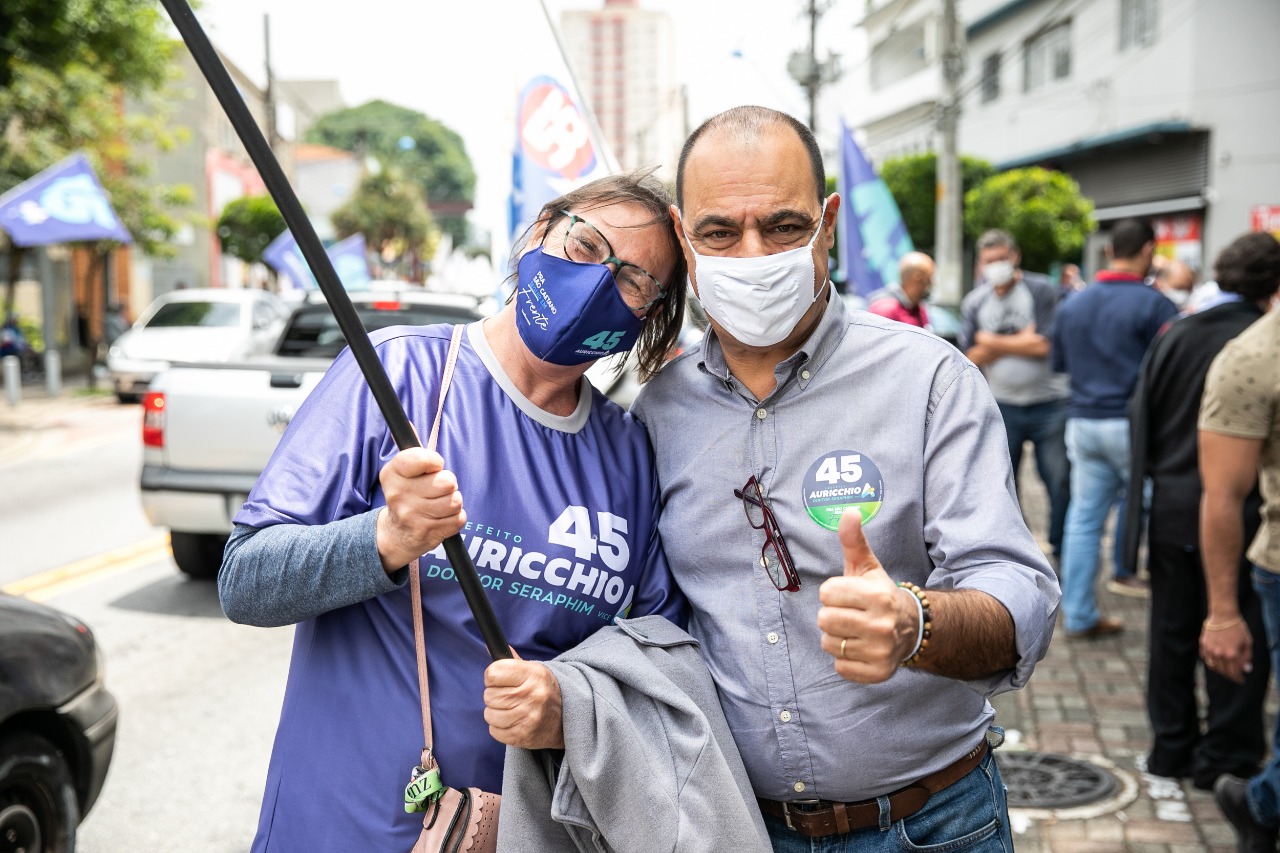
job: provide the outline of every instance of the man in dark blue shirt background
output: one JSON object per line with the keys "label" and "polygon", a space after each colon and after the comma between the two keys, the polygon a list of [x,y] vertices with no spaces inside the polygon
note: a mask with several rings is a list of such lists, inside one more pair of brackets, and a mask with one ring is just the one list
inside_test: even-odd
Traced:
{"label": "man in dark blue shirt background", "polygon": [[1178,315],[1173,303],[1144,282],[1154,252],[1155,234],[1148,222],[1127,218],[1116,223],[1111,230],[1107,269],[1100,272],[1090,286],[1061,304],[1052,333],[1052,370],[1069,373],[1071,393],[1065,443],[1071,464],[1071,494],[1062,546],[1061,576],[1065,627],[1069,638],[1094,638],[1122,632],[1123,622],[1099,615],[1095,594],[1100,542],[1109,509],[1128,487],[1129,455],[1129,424],[1126,407],[1135,386],[1144,355],[1163,325]]}

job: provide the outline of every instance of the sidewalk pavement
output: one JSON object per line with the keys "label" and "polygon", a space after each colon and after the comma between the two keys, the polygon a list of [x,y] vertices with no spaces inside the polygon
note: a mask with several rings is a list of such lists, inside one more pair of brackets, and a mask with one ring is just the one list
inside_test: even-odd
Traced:
{"label": "sidewalk pavement", "polygon": [[[1112,569],[1109,539],[1103,545],[1097,594],[1100,609],[1106,616],[1122,618],[1126,626],[1123,634],[1096,640],[1068,640],[1060,621],[1049,651],[1024,690],[995,697],[996,722],[1013,735],[1001,752],[1018,748],[1070,756],[1106,767],[1122,782],[1119,794],[1098,804],[1053,812],[1012,812],[1015,845],[1020,853],[1085,853],[1116,853],[1132,851],[1146,853],[1229,853],[1236,849],[1235,834],[1218,810],[1211,793],[1197,790],[1187,781],[1151,776],[1142,771],[1152,738],[1144,702],[1148,655],[1149,600],[1118,596],[1104,589]],[[1027,464],[1020,476],[1022,502],[1028,523],[1046,551],[1046,495],[1027,454]],[[1274,691],[1268,706],[1268,727],[1275,718]],[[1138,570],[1145,577],[1145,563]]]}
{"label": "sidewalk pavement", "polygon": [[[1141,768],[1151,740],[1145,708],[1145,688],[1148,651],[1148,600],[1113,595],[1104,588],[1111,572],[1110,547],[1104,542],[1097,597],[1104,614],[1124,619],[1126,628],[1123,634],[1098,640],[1068,641],[1060,625],[1046,657],[1039,665],[1027,689],[995,697],[996,721],[1009,735],[1002,753],[1024,750],[1072,756],[1107,768],[1120,782],[1119,794],[1095,804],[1057,811],[1012,811],[1015,845],[1021,853],[1226,853],[1235,850],[1235,835],[1218,810],[1210,793],[1194,789],[1188,780],[1172,780],[1146,775]],[[14,408],[0,398],[0,464],[21,457],[43,434],[83,430],[106,409],[137,409],[120,406],[108,391],[90,392],[86,377],[71,376],[58,397],[50,399],[43,386],[24,386],[22,401]],[[1027,453],[1027,466],[1021,477],[1023,506],[1030,526],[1045,548],[1046,496]],[[1277,711],[1274,691],[1268,708],[1269,727]]]}
{"label": "sidewalk pavement", "polygon": [[107,382],[99,381],[97,389],[91,389],[86,374],[65,376],[59,395],[50,396],[44,383],[23,384],[18,405],[10,405],[7,394],[0,392],[0,465],[26,458],[92,434],[101,425],[97,422],[104,415],[117,418],[140,416],[140,407],[119,405]]}

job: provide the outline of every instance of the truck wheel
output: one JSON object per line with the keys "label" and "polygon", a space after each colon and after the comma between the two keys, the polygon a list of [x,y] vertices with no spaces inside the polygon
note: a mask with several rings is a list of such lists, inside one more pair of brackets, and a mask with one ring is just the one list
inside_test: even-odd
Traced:
{"label": "truck wheel", "polygon": [[54,745],[43,738],[23,732],[16,732],[0,739],[0,846],[7,850],[22,850],[34,853],[71,853],[74,849],[79,816],[79,807],[69,769],[64,759]]}
{"label": "truck wheel", "polygon": [[171,546],[175,562],[181,571],[194,579],[209,580],[216,579],[221,563],[224,549],[228,539],[227,535],[187,533],[171,531]]}

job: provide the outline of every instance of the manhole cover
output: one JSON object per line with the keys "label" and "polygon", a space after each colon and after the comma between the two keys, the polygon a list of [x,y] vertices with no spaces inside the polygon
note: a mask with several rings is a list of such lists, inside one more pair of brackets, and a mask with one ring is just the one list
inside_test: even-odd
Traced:
{"label": "manhole cover", "polygon": [[1047,809],[1076,807],[1105,799],[1116,793],[1119,784],[1115,777],[1094,764],[1060,755],[1026,751],[996,753],[1001,775],[1008,790],[1008,805],[1012,808],[1038,808]]}

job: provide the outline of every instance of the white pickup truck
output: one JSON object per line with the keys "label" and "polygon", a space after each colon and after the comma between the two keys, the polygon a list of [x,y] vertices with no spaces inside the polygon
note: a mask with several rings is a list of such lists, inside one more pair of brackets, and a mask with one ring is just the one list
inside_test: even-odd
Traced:
{"label": "white pickup truck", "polygon": [[[151,523],[170,528],[174,560],[183,572],[195,578],[215,578],[233,519],[255,483],[293,415],[346,343],[328,306],[317,294],[293,311],[271,355],[240,362],[175,364],[155,377],[143,398],[143,466],[141,474],[141,499]],[[473,298],[417,290],[352,292],[350,296],[367,331],[391,326],[470,322],[482,316]]]}
{"label": "white pickup truck", "polygon": [[[346,344],[328,306],[316,295],[292,313],[271,355],[238,363],[175,364],[155,377],[143,399],[141,498],[150,522],[170,529],[173,555],[178,567],[192,578],[215,579],[233,519],[261,473],[292,416]],[[367,331],[391,326],[470,322],[482,316],[474,298],[431,293],[420,290],[354,292],[350,296]],[[588,373],[589,380],[622,406],[628,406],[639,387],[633,370],[614,371],[614,360],[597,362]]]}

